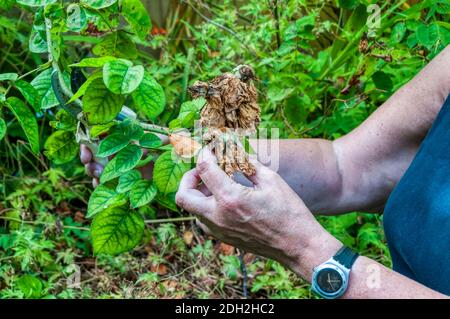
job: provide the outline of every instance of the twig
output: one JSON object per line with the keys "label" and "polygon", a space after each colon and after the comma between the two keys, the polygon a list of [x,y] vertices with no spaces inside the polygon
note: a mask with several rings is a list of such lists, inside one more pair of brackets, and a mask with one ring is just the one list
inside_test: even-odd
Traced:
{"label": "twig", "polygon": [[170,218],[164,219],[146,220],[145,221],[146,224],[157,224],[161,223],[178,222],[182,222],[191,221],[196,219],[197,218],[193,216],[190,216],[186,217]]}
{"label": "twig", "polygon": [[269,0],[269,6],[271,6],[271,9],[273,13],[275,20],[276,38],[277,44],[277,48],[279,49],[281,45],[280,26],[279,20],[278,5],[278,0]]}
{"label": "twig", "polygon": [[[36,221],[28,221],[15,218],[11,217],[6,217],[0,216],[0,219],[12,221],[20,223],[36,225],[55,226],[56,226],[56,222],[55,224],[51,223]],[[90,230],[88,227],[84,227],[70,226],[64,225],[61,227],[68,229],[72,229],[85,231],[89,231]]]}
{"label": "twig", "polygon": [[141,122],[138,122],[141,127],[145,130],[156,133],[167,135],[169,134],[169,129],[165,127],[159,126],[158,125]]}
{"label": "twig", "polygon": [[209,23],[210,23],[223,30],[229,33],[242,43],[247,50],[251,52],[251,53],[254,57],[258,57],[258,55],[256,51],[245,43],[237,33],[231,29],[227,27],[222,25],[215,21],[210,19],[201,12],[194,6],[191,4],[189,0],[183,0],[181,1],[185,3],[189,6],[201,17]]}

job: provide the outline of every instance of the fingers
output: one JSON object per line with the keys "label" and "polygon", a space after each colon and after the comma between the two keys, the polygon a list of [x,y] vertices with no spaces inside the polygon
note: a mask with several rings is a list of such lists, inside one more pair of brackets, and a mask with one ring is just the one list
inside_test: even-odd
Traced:
{"label": "fingers", "polygon": [[205,184],[200,184],[197,189],[201,192],[206,196],[207,196],[207,197],[212,195],[211,191],[207,188]]}
{"label": "fingers", "polygon": [[91,177],[99,178],[103,170],[103,166],[101,164],[94,162],[90,162],[86,164],[85,165],[86,174]]}
{"label": "fingers", "polygon": [[89,148],[85,145],[81,144],[80,149],[80,160],[83,164],[87,164],[92,161],[92,153]]}
{"label": "fingers", "polygon": [[203,148],[199,154],[197,163],[196,170],[201,179],[206,186],[211,192],[213,194],[217,194],[230,193],[237,184],[233,182],[223,170],[217,165],[217,161],[215,157],[208,148]]}
{"label": "fingers", "polygon": [[256,156],[250,156],[250,161],[254,166],[256,170],[255,174],[251,176],[248,176],[248,179],[252,182],[253,182],[255,186],[259,186],[263,184],[268,183],[272,184],[274,181],[274,179],[277,174],[272,170],[261,163],[257,160]]}
{"label": "fingers", "polygon": [[215,206],[215,199],[212,197],[206,197],[202,192],[197,189],[197,187],[200,181],[200,177],[195,168],[185,173],[180,183],[179,189],[176,195],[176,201],[177,205],[190,212],[195,214],[207,216],[213,213]]}

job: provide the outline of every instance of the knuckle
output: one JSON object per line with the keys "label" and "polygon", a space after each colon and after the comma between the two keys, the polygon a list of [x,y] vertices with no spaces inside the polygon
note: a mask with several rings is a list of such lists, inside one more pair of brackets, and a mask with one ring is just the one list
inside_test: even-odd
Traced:
{"label": "knuckle", "polygon": [[210,164],[209,162],[205,161],[201,161],[197,163],[197,170],[199,174],[203,174],[207,172],[209,170]]}
{"label": "knuckle", "polygon": [[221,197],[221,200],[222,204],[226,210],[235,210],[239,208],[240,206],[240,199],[238,195],[236,193],[232,192],[224,192]]}

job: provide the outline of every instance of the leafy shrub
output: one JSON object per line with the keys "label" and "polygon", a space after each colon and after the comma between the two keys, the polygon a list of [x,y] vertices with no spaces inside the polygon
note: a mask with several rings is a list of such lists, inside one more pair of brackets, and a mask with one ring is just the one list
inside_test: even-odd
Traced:
{"label": "leafy shrub", "polygon": [[[250,0],[236,5],[236,1],[207,1],[201,6],[193,1],[177,5],[168,19],[164,32],[154,32],[146,10],[139,0],[99,1],[8,0],[0,2],[0,51],[0,96],[1,182],[2,204],[8,211],[1,216],[5,223],[1,228],[0,245],[13,263],[2,266],[0,276],[7,287],[1,296],[44,297],[51,291],[61,291],[55,283],[60,277],[39,279],[30,275],[38,272],[53,273],[71,271],[66,263],[51,263],[51,255],[61,242],[87,255],[92,252],[84,224],[68,217],[61,220],[50,214],[66,201],[85,207],[88,190],[82,182],[82,170],[77,159],[80,140],[98,147],[96,154],[99,158],[115,155],[101,177],[102,184],[92,194],[85,215],[92,219],[93,252],[116,254],[127,251],[154,235],[156,244],[181,253],[186,248],[172,223],[148,234],[144,218],[154,219],[163,208],[178,214],[173,198],[181,175],[191,165],[174,161],[169,146],[163,146],[154,133],[166,126],[173,130],[190,126],[204,101],[187,101],[187,85],[194,80],[211,78],[242,63],[251,64],[256,70],[263,116],[262,127],[279,127],[283,138],[311,137],[337,138],[353,129],[450,42],[449,3],[443,0],[380,2],[381,23],[378,28],[369,31],[367,21],[372,12],[366,11],[370,1],[264,1]],[[385,264],[391,263],[381,229],[381,217],[354,213],[346,216],[319,218],[325,227],[341,240]],[[253,293],[276,297],[310,297],[305,285],[276,263],[256,261],[249,271],[258,274],[253,281]],[[191,262],[200,256],[209,260],[213,254],[212,241],[195,245],[190,251]],[[233,280],[237,279],[236,258],[229,256],[221,259],[224,265],[222,273]],[[144,181],[136,168],[155,160],[155,175],[152,181]],[[124,104],[137,112],[137,120],[116,121]],[[63,235],[58,233],[45,240],[44,232],[55,232],[58,224],[63,223]],[[107,261],[120,264],[126,257],[118,256]],[[205,273],[205,264],[195,270],[198,277]],[[158,278],[150,276],[140,280],[154,283]],[[69,297],[77,294],[68,289],[61,296]],[[74,258],[73,253],[62,250],[61,254]],[[82,110],[84,117],[75,119],[70,114],[78,115]],[[14,275],[15,268],[24,273]]]}

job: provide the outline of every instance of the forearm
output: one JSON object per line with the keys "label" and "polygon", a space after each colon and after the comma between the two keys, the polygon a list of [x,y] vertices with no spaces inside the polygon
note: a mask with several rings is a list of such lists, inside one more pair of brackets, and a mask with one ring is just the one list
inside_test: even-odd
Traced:
{"label": "forearm", "polygon": [[278,173],[288,184],[302,199],[313,213],[338,213],[347,209],[339,206],[341,193],[341,178],[332,142],[324,139],[298,139],[262,140],[251,140],[250,143],[252,147],[258,155],[258,160]]}

